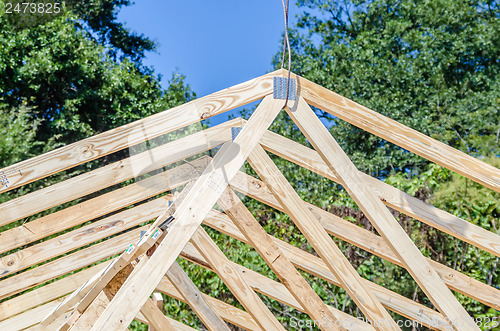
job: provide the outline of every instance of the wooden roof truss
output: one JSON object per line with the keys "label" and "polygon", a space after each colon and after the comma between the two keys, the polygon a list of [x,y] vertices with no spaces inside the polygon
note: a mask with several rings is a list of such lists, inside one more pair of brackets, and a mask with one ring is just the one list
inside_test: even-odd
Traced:
{"label": "wooden roof truss", "polygon": [[[308,105],[317,107],[337,117],[496,191],[500,193],[500,170],[293,74],[297,87],[295,100],[290,100],[285,110],[315,149],[309,148],[267,130],[283,107],[284,100],[273,97],[273,77],[286,77],[286,71],[277,71],[205,97],[2,169],[3,193],[84,163],[89,162],[254,101],[263,99],[248,121],[236,119],[169,142],[155,148],[20,196],[0,205],[0,251],[3,255],[0,273],[0,330],[47,328],[57,330],[95,330],[126,329],[133,319],[147,323],[151,330],[193,330],[188,326],[163,314],[161,293],[187,303],[208,330],[229,330],[227,322],[249,330],[284,330],[257,292],[307,314],[313,321],[328,321],[319,325],[324,330],[399,330],[401,326],[389,315],[390,310],[433,329],[478,330],[477,326],[453,295],[453,290],[500,311],[500,291],[424,256],[389,211],[389,207],[490,253],[500,257],[500,236],[430,205],[358,170]],[[342,185],[375,227],[380,236],[302,200],[267,153],[274,154]],[[404,297],[360,276],[330,236],[345,241],[406,269],[438,311]],[[239,192],[287,214],[319,255],[313,255],[266,232],[235,193]],[[201,226],[202,223],[253,247],[280,280],[275,281],[230,260]],[[245,309],[239,309],[200,291],[176,261],[179,256],[216,273]],[[325,303],[302,276],[299,269],[344,289],[367,319],[361,321]],[[136,164],[143,164],[141,174],[156,171],[149,178],[96,195],[96,192],[134,178]],[[158,170],[222,145],[213,158],[207,156],[164,170]],[[88,195],[96,196],[51,213],[51,208]],[[239,171],[246,160],[258,175],[259,179]],[[44,215],[25,223],[18,222],[45,211]],[[182,187],[181,193],[152,198]],[[230,129],[243,128],[233,140]],[[213,208],[217,204],[223,212]]]}

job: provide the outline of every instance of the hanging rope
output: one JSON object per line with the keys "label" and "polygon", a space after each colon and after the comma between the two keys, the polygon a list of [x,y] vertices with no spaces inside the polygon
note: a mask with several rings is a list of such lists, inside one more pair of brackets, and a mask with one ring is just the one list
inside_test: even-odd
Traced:
{"label": "hanging rope", "polygon": [[290,84],[291,62],[291,49],[289,41],[288,28],[288,20],[289,4],[289,0],[287,0],[285,5],[285,0],[282,0],[283,9],[284,13],[285,28],[285,32],[283,48],[282,57],[281,68],[282,70],[284,66],[285,56],[286,50],[288,50],[288,72],[287,85],[286,100],[284,105],[283,108],[286,108],[288,102],[289,96]]}

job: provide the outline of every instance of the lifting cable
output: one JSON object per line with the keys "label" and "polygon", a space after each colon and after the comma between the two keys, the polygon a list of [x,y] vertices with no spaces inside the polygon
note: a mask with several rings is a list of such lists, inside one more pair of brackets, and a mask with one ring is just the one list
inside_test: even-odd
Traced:
{"label": "lifting cable", "polygon": [[285,0],[282,0],[283,9],[284,13],[285,31],[283,48],[281,65],[281,69],[283,69],[285,60],[285,54],[287,49],[288,51],[288,76],[287,81],[286,100],[283,109],[287,107],[287,105],[289,98],[290,85],[291,63],[291,49],[289,40],[288,29],[288,22],[289,4],[289,0],[286,0],[286,4],[285,5]]}

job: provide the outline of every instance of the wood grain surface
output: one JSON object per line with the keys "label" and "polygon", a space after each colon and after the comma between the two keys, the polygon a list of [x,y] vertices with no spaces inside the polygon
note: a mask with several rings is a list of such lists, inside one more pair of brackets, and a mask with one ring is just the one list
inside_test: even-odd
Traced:
{"label": "wood grain surface", "polygon": [[71,144],[33,158],[11,165],[0,170],[0,174],[6,176],[8,184],[0,188],[1,193],[61,171],[98,158],[128,147],[211,117],[260,99],[267,95],[272,93],[272,83],[274,72],[259,77],[162,112]]}

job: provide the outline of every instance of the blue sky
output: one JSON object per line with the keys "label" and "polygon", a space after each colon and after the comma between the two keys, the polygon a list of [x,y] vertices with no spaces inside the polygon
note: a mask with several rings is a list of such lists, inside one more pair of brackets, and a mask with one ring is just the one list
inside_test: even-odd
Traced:
{"label": "blue sky", "polygon": [[[262,0],[242,1],[238,0],[204,1],[199,0],[183,1],[137,0],[135,4],[124,8],[119,12],[118,19],[131,29],[147,36],[159,44],[158,53],[148,53],[145,64],[154,66],[156,72],[162,74],[164,82],[176,71],[187,76],[187,81],[200,97],[264,74],[270,70],[272,58],[281,48],[280,41],[284,28],[281,0]],[[290,7],[290,18],[295,22],[294,15],[300,11],[291,0]]]}
{"label": "blue sky", "polygon": [[[162,80],[165,85],[174,71],[186,76],[186,81],[200,97],[234,85],[264,74],[272,69],[271,62],[274,55],[282,49],[281,38],[284,28],[284,22],[282,4],[280,0],[259,0],[245,1],[237,0],[203,1],[199,0],[183,1],[137,0],[135,4],[121,9],[117,18],[133,31],[146,35],[159,44],[157,53],[148,53],[144,64],[153,66],[156,72],[163,76]],[[301,12],[291,0],[290,5],[290,21],[295,22],[295,14]],[[227,115],[210,121],[214,124],[226,119]]]}

